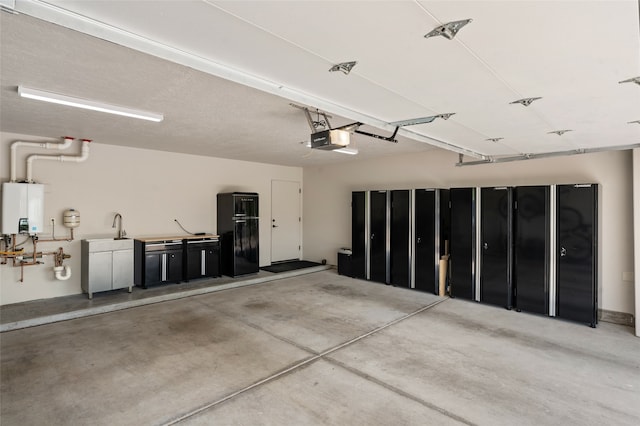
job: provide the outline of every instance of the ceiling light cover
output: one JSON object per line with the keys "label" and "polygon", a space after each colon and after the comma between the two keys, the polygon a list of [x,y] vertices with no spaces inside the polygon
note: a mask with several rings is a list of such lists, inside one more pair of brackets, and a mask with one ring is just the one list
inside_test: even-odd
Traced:
{"label": "ceiling light cover", "polygon": [[26,87],[22,86],[18,86],[18,92],[21,97],[68,106],[91,110],[145,120],[156,122],[161,122],[164,118],[162,114],[109,104],[55,93]]}
{"label": "ceiling light cover", "polygon": [[529,106],[533,101],[538,100],[543,98],[540,97],[533,97],[529,98],[523,98],[509,103],[512,104],[520,104],[524,106]]}
{"label": "ceiling light cover", "polygon": [[636,77],[635,77],[624,80],[619,82],[619,84],[624,83],[632,82],[637,84],[640,85],[640,76]]}
{"label": "ceiling light cover", "polygon": [[345,62],[334,65],[329,69],[329,72],[333,72],[340,71],[344,73],[346,75],[348,75],[355,66],[357,63],[357,61],[351,61],[349,62]]}
{"label": "ceiling light cover", "polygon": [[342,148],[333,150],[333,152],[337,152],[350,155],[354,155],[358,154],[358,150],[356,148],[352,148],[346,147],[344,148]]}
{"label": "ceiling light cover", "polygon": [[442,36],[450,40],[452,40],[457,34],[460,29],[472,21],[472,19],[468,19],[464,20],[454,21],[441,25],[423,36],[426,38],[437,36]]}
{"label": "ceiling light cover", "polygon": [[569,129],[565,129],[563,130],[559,130],[548,132],[548,134],[557,134],[558,136],[562,136],[563,134],[574,130]]}

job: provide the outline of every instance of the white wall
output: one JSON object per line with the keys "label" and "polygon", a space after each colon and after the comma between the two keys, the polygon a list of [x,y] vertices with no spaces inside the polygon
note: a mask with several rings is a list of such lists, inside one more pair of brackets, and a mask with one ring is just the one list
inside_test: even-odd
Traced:
{"label": "white wall", "polygon": [[524,185],[570,183],[599,183],[601,194],[601,283],[599,308],[619,312],[634,313],[633,282],[621,280],[623,272],[633,272],[633,246],[632,229],[633,223],[632,190],[632,155],[630,151],[609,152],[496,164],[456,167],[457,154],[439,150],[433,150],[419,154],[405,155],[365,161],[358,161],[332,166],[310,167],[304,169],[304,250],[306,258],[312,260],[327,259],[329,263],[336,264],[337,248],[351,246],[351,191],[358,190],[428,188],[442,188],[472,186]]}
{"label": "white wall", "polygon": [[[185,233],[173,222],[176,218],[191,232],[216,232],[216,196],[218,192],[241,191],[259,192],[260,198],[260,266],[270,265],[271,180],[276,179],[302,182],[302,168],[297,168],[113,146],[92,142],[89,159],[82,163],[62,163],[55,161],[35,161],[33,169],[33,179],[45,185],[45,234],[40,238],[50,237],[49,217],[56,218],[56,237],[67,235],[67,229],[62,227],[62,212],[73,207],[81,213],[81,226],[75,230],[75,241],[68,243],[53,242],[40,244],[37,250],[50,251],[61,247],[73,257],[64,263],[72,267],[72,278],[68,281],[57,281],[52,276],[53,257],[46,257],[44,265],[24,267],[24,282],[20,284],[20,269],[9,264],[0,266],[0,304],[4,304],[80,293],[80,239],[97,236],[116,236],[111,226],[115,212],[122,213],[124,228],[129,236],[180,235]],[[32,136],[0,133],[0,181],[6,182],[10,179],[9,162],[10,142],[17,140],[44,141],[45,139]],[[79,152],[79,142],[75,142],[68,151],[48,151],[40,149],[23,148],[18,151],[17,178],[25,178],[25,156],[32,153],[73,155]],[[29,242],[25,249],[32,250]]]}

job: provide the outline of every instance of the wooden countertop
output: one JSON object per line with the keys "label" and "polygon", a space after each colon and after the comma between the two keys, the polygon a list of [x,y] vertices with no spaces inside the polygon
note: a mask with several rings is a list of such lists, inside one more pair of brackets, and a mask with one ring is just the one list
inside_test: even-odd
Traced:
{"label": "wooden countertop", "polygon": [[189,240],[212,239],[212,238],[217,239],[220,237],[218,235],[210,234],[206,234],[204,235],[183,235],[177,236],[173,235],[165,236],[144,236],[134,237],[133,239],[145,242],[154,242],[172,240]]}

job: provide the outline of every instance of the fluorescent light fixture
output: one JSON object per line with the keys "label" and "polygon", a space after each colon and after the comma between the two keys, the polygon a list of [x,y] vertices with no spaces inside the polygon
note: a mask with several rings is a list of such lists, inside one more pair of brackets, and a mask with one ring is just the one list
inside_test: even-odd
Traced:
{"label": "fluorescent light fixture", "polygon": [[337,152],[345,154],[354,155],[358,154],[358,150],[356,148],[352,148],[344,147],[346,148],[334,149],[333,152]]}
{"label": "fluorescent light fixture", "polygon": [[36,89],[29,88],[22,86],[18,86],[18,92],[21,97],[31,99],[91,110],[156,122],[161,122],[164,118],[162,114],[144,111],[110,104],[68,96]]}

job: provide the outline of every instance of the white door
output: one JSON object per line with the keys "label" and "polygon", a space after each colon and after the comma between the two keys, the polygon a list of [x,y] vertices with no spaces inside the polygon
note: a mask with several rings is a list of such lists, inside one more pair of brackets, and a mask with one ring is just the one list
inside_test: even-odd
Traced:
{"label": "white door", "polygon": [[300,183],[295,181],[272,180],[271,219],[271,263],[287,260],[295,260],[300,259],[301,227],[300,198],[301,200]]}

